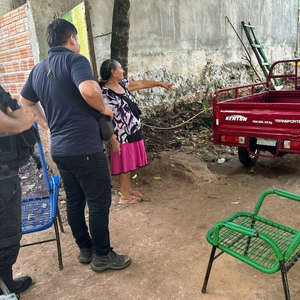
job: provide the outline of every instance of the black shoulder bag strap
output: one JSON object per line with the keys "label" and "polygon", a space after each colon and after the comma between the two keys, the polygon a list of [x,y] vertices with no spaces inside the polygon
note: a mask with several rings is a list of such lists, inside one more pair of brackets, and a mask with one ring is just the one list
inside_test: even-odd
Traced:
{"label": "black shoulder bag strap", "polygon": [[[134,116],[138,119],[139,119],[141,114],[142,114],[137,104],[135,103],[128,97],[123,94],[119,94],[114,91],[111,89],[110,89],[113,93],[124,100],[128,105]],[[128,91],[129,94],[132,94],[121,84],[120,84],[124,89]]]}
{"label": "black shoulder bag strap", "polygon": [[92,107],[85,102],[75,97],[57,80],[49,66],[49,58],[48,58],[43,61],[44,68],[45,68],[47,72],[47,76],[49,79],[57,88],[59,90],[70,99],[72,99],[75,104],[79,107],[83,109],[98,121],[100,125],[100,132],[102,140],[106,141],[110,140],[110,139],[114,133],[114,128],[113,124],[110,119],[110,117],[102,114]]}
{"label": "black shoulder bag strap", "polygon": [[43,62],[44,68],[45,68],[47,72],[47,76],[49,79],[57,88],[59,90],[70,99],[72,99],[74,103],[78,106],[83,109],[91,115],[97,120],[99,120],[103,115],[89,105],[83,101],[75,97],[66,89],[64,87],[56,78],[53,73],[49,66],[49,58],[47,57]]}

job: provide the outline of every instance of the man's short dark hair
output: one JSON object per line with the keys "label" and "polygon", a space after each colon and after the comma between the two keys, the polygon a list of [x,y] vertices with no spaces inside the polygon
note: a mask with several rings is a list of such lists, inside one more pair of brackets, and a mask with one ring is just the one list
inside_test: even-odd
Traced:
{"label": "man's short dark hair", "polygon": [[49,47],[60,46],[62,46],[66,44],[68,40],[68,38],[72,35],[76,36],[77,34],[77,30],[75,26],[71,23],[63,19],[58,18],[53,20],[53,22],[49,24],[47,28],[46,33],[47,42]]}

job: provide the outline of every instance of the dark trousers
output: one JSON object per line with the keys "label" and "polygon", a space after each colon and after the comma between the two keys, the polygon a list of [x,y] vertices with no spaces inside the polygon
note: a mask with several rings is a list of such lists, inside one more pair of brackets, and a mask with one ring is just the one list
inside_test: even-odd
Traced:
{"label": "dark trousers", "polygon": [[10,289],[13,283],[12,270],[12,265],[16,262],[20,247],[20,242],[22,234],[21,223],[21,190],[19,177],[17,175],[7,179],[0,180],[0,276],[3,280],[8,288]]}
{"label": "dark trousers", "polygon": [[18,255],[20,247],[20,243],[17,243],[17,244],[9,246],[5,248],[0,248],[0,276],[9,290],[13,289],[13,274],[12,267],[15,262],[16,262]]}
{"label": "dark trousers", "polygon": [[[53,159],[57,166],[63,182],[67,198],[67,212],[68,222],[71,228],[74,237],[79,248],[90,248],[93,244],[96,255],[104,255],[111,251],[108,223],[109,225],[109,212],[111,204],[111,185],[107,159],[103,152],[90,155],[68,156],[53,156]],[[89,210],[88,219],[89,217],[89,226],[90,234],[89,234],[85,218],[85,208],[87,202]]]}

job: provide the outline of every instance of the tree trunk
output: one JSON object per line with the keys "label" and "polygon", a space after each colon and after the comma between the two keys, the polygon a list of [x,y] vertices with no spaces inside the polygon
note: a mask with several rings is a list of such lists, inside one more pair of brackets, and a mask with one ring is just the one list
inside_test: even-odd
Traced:
{"label": "tree trunk", "polygon": [[128,59],[129,37],[129,33],[130,23],[129,16],[130,4],[130,0],[114,0],[114,4],[112,26],[111,50],[111,58],[119,61],[123,68],[125,72],[124,77],[127,78],[128,68]]}

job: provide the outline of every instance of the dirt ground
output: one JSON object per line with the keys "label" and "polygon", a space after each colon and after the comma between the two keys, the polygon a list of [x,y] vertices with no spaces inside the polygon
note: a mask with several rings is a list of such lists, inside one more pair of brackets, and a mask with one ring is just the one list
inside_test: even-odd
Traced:
{"label": "dirt ground", "polygon": [[[190,299],[225,300],[284,299],[280,274],[266,275],[232,258],[225,254],[215,261],[206,294],[200,293],[211,248],[206,241],[205,234],[215,223],[236,211],[252,211],[258,196],[264,190],[270,188],[280,188],[300,194],[298,179],[300,172],[300,157],[289,155],[276,159],[261,159],[251,172],[239,164],[237,156],[222,164],[214,163],[205,164],[197,155],[171,151],[158,154],[147,167],[137,171],[136,186],[145,195],[145,200],[139,204],[122,206],[118,205],[118,194],[113,195],[110,221],[111,241],[116,252],[129,254],[133,261],[131,266],[121,271],[106,271],[102,273],[94,273],[88,265],[81,265],[77,260],[78,252],[66,221],[64,204],[60,206],[65,230],[61,235],[64,269],[60,272],[57,261],[55,243],[51,243],[22,248],[14,270],[16,276],[28,274],[33,277],[34,283],[30,289],[21,295],[21,300],[88,299]],[[299,228],[298,209],[294,203],[279,203],[269,208],[269,212],[288,224],[296,221]],[[300,299],[300,266],[296,265],[288,273],[292,299]],[[52,229],[42,233],[23,236],[24,241],[32,240],[34,236],[45,237],[52,234]]]}
{"label": "dirt ground", "polygon": [[[14,267],[14,276],[31,275],[35,282],[29,290],[21,294],[21,300],[65,300],[69,299],[84,300],[126,300],[133,299],[150,300],[154,299],[223,300],[262,300],[266,299],[277,300],[284,299],[280,273],[267,275],[225,254],[218,258],[214,263],[206,294],[201,293],[202,286],[211,249],[205,238],[207,231],[217,222],[237,211],[253,211],[255,204],[260,193],[269,188],[279,188],[300,194],[299,180],[300,172],[300,155],[289,155],[273,159],[260,159],[252,169],[242,167],[234,149],[218,148],[211,145],[211,131],[201,125],[187,136],[176,137],[169,133],[169,138],[156,141],[157,149],[151,149],[153,139],[145,138],[149,146],[149,165],[134,172],[133,184],[144,196],[144,202],[132,205],[118,205],[118,192],[119,184],[117,178],[113,177],[113,197],[110,218],[111,243],[117,253],[124,253],[132,256],[132,265],[123,270],[96,273],[91,270],[90,265],[82,265],[77,261],[78,251],[66,220],[65,203],[61,201],[60,208],[65,231],[61,236],[64,269],[60,271],[58,267],[56,245],[51,243],[21,248],[18,260]],[[279,199],[267,206],[264,211],[268,217],[275,217],[284,224],[299,227],[298,214],[300,203]],[[289,270],[288,277],[292,299],[300,299],[300,264]],[[53,234],[53,229],[39,233],[22,236],[24,243],[35,239],[49,237]],[[219,164],[217,158],[225,158],[225,163]],[[165,147],[165,142],[175,147]],[[195,138],[195,131],[202,135]],[[172,136],[175,142],[170,142]]]}

